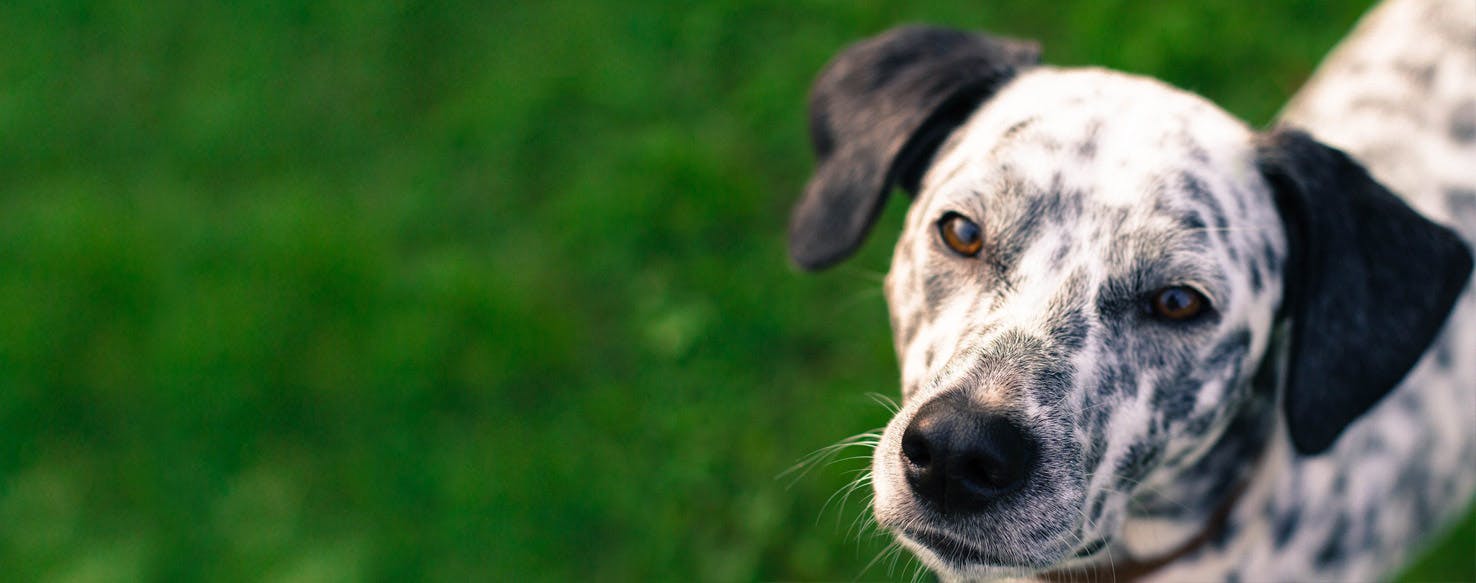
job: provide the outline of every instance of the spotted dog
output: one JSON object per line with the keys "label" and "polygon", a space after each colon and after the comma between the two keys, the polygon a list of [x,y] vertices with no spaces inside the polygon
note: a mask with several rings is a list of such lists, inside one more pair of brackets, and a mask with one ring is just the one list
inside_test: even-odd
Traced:
{"label": "spotted dog", "polygon": [[885,285],[901,372],[903,404],[873,452],[874,514],[879,523],[944,579],[1146,577],[1169,581],[1368,580],[1386,575],[1470,501],[1476,482],[1476,301],[1469,291],[1476,224],[1476,12],[1463,2],[1405,0],[1375,10],[1324,66],[1275,128],[1257,132],[1200,97],[1145,78],[1110,71],[1042,66],[1033,43],[940,28],[902,27],[849,47],[824,68],[812,90],[810,130],[818,163],[790,222],[790,255],[804,269],[824,269],[859,247],[894,186],[913,196]]}

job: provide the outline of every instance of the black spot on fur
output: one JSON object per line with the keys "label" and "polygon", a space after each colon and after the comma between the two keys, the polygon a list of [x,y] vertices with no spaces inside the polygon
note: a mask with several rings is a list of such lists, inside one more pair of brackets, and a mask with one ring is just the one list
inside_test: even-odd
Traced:
{"label": "black spot on fur", "polygon": [[1232,520],[1228,520],[1218,531],[1214,532],[1209,542],[1214,549],[1223,549],[1228,542],[1234,539],[1240,528],[1240,524]]}
{"label": "black spot on fur", "polygon": [[[1200,362],[1194,364],[1191,371],[1185,371],[1178,380],[1168,383],[1154,394],[1153,404],[1167,423],[1185,419],[1193,410],[1200,390],[1206,382],[1217,381],[1221,372],[1228,371],[1228,375],[1223,381],[1227,393],[1235,388],[1240,381],[1241,361],[1249,350],[1251,339],[1250,332],[1243,328],[1231,332]],[[1190,431],[1196,435],[1208,429],[1211,419],[1208,415],[1191,423]]]}
{"label": "black spot on fur", "polygon": [[1454,357],[1451,342],[1439,342],[1434,346],[1435,352],[1435,359],[1440,369],[1447,370],[1454,366]]}
{"label": "black spot on fur", "polygon": [[1104,399],[1118,394],[1125,394],[1129,398],[1135,397],[1137,386],[1136,371],[1128,363],[1119,363],[1101,367],[1097,377],[1099,381],[1097,396]]}
{"label": "black spot on fur", "polygon": [[1421,523],[1426,522],[1434,518],[1435,512],[1433,502],[1429,497],[1431,477],[1429,470],[1422,466],[1415,465],[1408,468],[1401,474],[1395,487],[1399,491],[1408,493],[1415,504],[1415,520]]}
{"label": "black spot on fur", "polygon": [[1476,190],[1460,188],[1450,188],[1446,191],[1447,203],[1451,211],[1452,217],[1455,223],[1461,226],[1460,230],[1470,233],[1472,229],[1476,229]]}
{"label": "black spot on fur", "polygon": [[1395,63],[1395,68],[1400,74],[1404,75],[1411,84],[1419,89],[1428,91],[1433,82],[1435,74],[1435,68],[1433,63],[1412,63],[1403,61]]}
{"label": "black spot on fur", "polygon": [[894,332],[899,341],[899,346],[905,346],[911,343],[919,329],[921,328],[918,315],[914,314],[907,318],[894,323],[895,328]]}
{"label": "black spot on fur", "polygon": [[1282,512],[1275,515],[1273,519],[1273,541],[1277,549],[1283,548],[1289,543],[1300,524],[1301,517],[1299,508],[1289,508]]}
{"label": "black spot on fur", "polygon": [[1097,494],[1091,504],[1089,512],[1089,523],[1096,523],[1101,518],[1105,503],[1110,492],[1106,491],[1102,491]]}
{"label": "black spot on fur", "polygon": [[1100,120],[1093,120],[1087,126],[1084,138],[1080,141],[1077,147],[1077,155],[1085,160],[1090,160],[1094,158],[1097,152],[1100,130],[1102,124]]}
{"label": "black spot on fur", "polygon": [[1199,436],[1207,432],[1214,420],[1214,415],[1212,411],[1211,413],[1194,418],[1190,420],[1186,427],[1186,432],[1191,435]]}
{"label": "black spot on fur", "polygon": [[1030,117],[1015,123],[1005,130],[1001,136],[1000,141],[1004,141],[1012,138],[1038,121],[1037,117]]}
{"label": "black spot on fur", "polygon": [[1110,418],[1111,408],[1109,407],[1100,407],[1095,410],[1093,422],[1093,434],[1101,434],[1103,429],[1107,424]]}
{"label": "black spot on fur", "polygon": [[1034,383],[1033,389],[1039,401],[1044,402],[1060,402],[1071,387],[1074,376],[1074,372],[1069,366],[1064,359],[1051,359],[1055,361],[1042,367],[1032,379]]}
{"label": "black spot on fur", "polygon": [[1238,370],[1238,363],[1250,348],[1251,340],[1251,334],[1249,330],[1244,328],[1239,328],[1229,332],[1226,336],[1211,352],[1204,362],[1204,369],[1214,371],[1227,367],[1233,367]]}
{"label": "black spot on fur", "polygon": [[1059,270],[1063,268],[1066,260],[1069,256],[1072,248],[1071,241],[1069,240],[1063,240],[1052,256],[1050,265],[1053,270]]}
{"label": "black spot on fur", "polygon": [[[1217,376],[1228,369],[1229,375],[1224,380],[1227,391],[1234,388],[1239,381],[1239,362],[1249,348],[1250,332],[1242,329],[1229,333],[1203,360],[1181,368],[1179,372],[1158,387],[1153,394],[1152,406],[1164,422],[1171,423],[1185,420],[1193,411],[1200,391],[1206,383],[1222,380]],[[1192,424],[1191,430],[1199,434],[1209,427],[1211,418],[1205,417]]]}
{"label": "black spot on fur", "polygon": [[1210,166],[1210,158],[1207,151],[1198,143],[1190,140],[1185,146],[1190,159],[1203,166]]}
{"label": "black spot on fur", "polygon": [[1228,228],[1228,218],[1223,208],[1208,187],[1201,178],[1191,173],[1186,172],[1179,175],[1173,185],[1192,201],[1201,205],[1206,209],[1217,230],[1222,231]]}
{"label": "black spot on fur", "polygon": [[[1091,439],[1088,448],[1083,457],[1083,467],[1095,467],[1100,463],[1105,452],[1106,443],[1106,439]],[[1099,435],[1100,433],[1094,426],[1084,431],[1089,435]],[[1098,410],[1105,409],[1105,407],[1097,406],[1091,410]],[[1094,407],[1090,403],[1087,407]]]}
{"label": "black spot on fur", "polygon": [[1342,560],[1345,555],[1344,544],[1349,528],[1349,522],[1346,515],[1339,515],[1324,544],[1319,550],[1315,557],[1316,563],[1321,567],[1328,567]]}
{"label": "black spot on fur", "polygon": [[1468,144],[1476,141],[1476,100],[1467,100],[1452,110],[1449,129],[1449,136],[1458,143]]}
{"label": "black spot on fur", "polygon": [[1261,251],[1262,255],[1261,258],[1268,269],[1276,269],[1281,263],[1281,255],[1269,240],[1265,240]]}
{"label": "black spot on fur", "polygon": [[932,307],[938,306],[949,295],[955,291],[957,284],[955,274],[939,271],[933,271],[926,276],[924,283],[924,291],[925,305]]}
{"label": "black spot on fur", "polygon": [[1124,491],[1129,491],[1154,467],[1160,459],[1162,454],[1162,449],[1150,435],[1147,441],[1132,444],[1124,456],[1119,460],[1116,470],[1118,480],[1117,489]]}
{"label": "black spot on fur", "polygon": [[994,246],[988,260],[1001,276],[998,284],[1007,288],[1015,286],[1014,273],[1020,258],[1040,237],[1042,229],[1051,223],[1067,225],[1076,223],[1083,212],[1081,197],[1064,194],[1064,178],[1058,174],[1044,190],[1027,189],[1022,186],[1018,188],[1027,193],[1015,201],[1015,206],[1001,210],[995,215],[1004,217],[1000,229],[992,241]]}
{"label": "black spot on fur", "polygon": [[1053,342],[1059,351],[1069,354],[1080,350],[1086,339],[1089,329],[1089,323],[1082,309],[1074,309],[1055,318],[1050,335]]}
{"label": "black spot on fur", "polygon": [[1203,231],[1208,228],[1200,213],[1191,212],[1180,217],[1179,222],[1180,227],[1187,231]]}
{"label": "black spot on fur", "polygon": [[1153,395],[1152,404],[1154,410],[1158,412],[1165,421],[1177,421],[1186,418],[1193,410],[1201,383],[1197,377],[1187,376],[1175,381],[1166,383]]}

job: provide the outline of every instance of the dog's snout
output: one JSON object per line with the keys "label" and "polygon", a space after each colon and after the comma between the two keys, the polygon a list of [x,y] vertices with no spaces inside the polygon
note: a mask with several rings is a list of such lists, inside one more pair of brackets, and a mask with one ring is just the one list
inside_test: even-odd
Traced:
{"label": "dog's snout", "polygon": [[905,429],[902,439],[902,460],[908,483],[919,498],[943,514],[969,514],[981,510],[990,502],[1018,489],[1025,481],[1035,461],[1037,446],[1017,424],[1002,415],[976,408],[953,399],[939,398],[923,406]]}

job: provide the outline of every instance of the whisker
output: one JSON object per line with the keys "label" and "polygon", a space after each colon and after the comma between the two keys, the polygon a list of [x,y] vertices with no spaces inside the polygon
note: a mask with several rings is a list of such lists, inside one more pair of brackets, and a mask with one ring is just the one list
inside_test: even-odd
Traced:
{"label": "whisker", "polygon": [[1207,226],[1203,227],[1178,229],[1182,232],[1264,232],[1270,230],[1271,227],[1262,226],[1256,227],[1212,227]]}
{"label": "whisker", "polygon": [[876,392],[868,392],[864,394],[875,402],[888,410],[888,412],[894,415],[900,411],[901,407],[896,400],[884,394]]}
{"label": "whisker", "polygon": [[861,279],[874,283],[884,283],[886,277],[886,273],[868,269],[852,265],[847,265],[846,267],[838,271],[848,276],[852,276]]}
{"label": "whisker", "polygon": [[[834,500],[840,495],[841,501],[839,508],[843,508],[850,495],[857,489],[871,484],[868,476],[861,476],[837,490],[828,497],[817,515],[816,521],[817,526],[825,511]],[[841,514],[838,511],[837,518],[837,528],[839,528],[839,522]]]}
{"label": "whisker", "polygon": [[876,429],[851,436],[843,439],[833,444],[822,447],[803,457],[793,465],[779,474],[775,479],[782,479],[788,476],[794,475],[787,487],[791,487],[816,467],[823,465],[829,465],[828,461],[842,450],[851,447],[863,447],[874,448],[881,438],[881,429]]}
{"label": "whisker", "polygon": [[860,580],[871,567],[876,564],[885,557],[891,554],[903,550],[901,545],[898,541],[893,541],[876,554],[877,555],[866,564],[857,576],[855,580]]}
{"label": "whisker", "polygon": [[869,286],[846,294],[839,298],[831,304],[831,308],[837,313],[842,313],[860,304],[865,301],[871,300],[883,296],[883,290],[879,287]]}

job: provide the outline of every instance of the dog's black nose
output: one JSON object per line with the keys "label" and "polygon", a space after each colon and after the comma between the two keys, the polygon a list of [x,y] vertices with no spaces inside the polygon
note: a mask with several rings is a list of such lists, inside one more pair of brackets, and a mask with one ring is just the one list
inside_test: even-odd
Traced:
{"label": "dog's black nose", "polygon": [[943,397],[934,400],[921,408],[905,430],[902,439],[902,459],[908,483],[918,496],[937,510],[946,514],[965,514],[979,511],[989,502],[1013,491],[1023,485],[1035,461],[1037,446],[1015,423],[1001,415],[980,410],[953,398]]}

